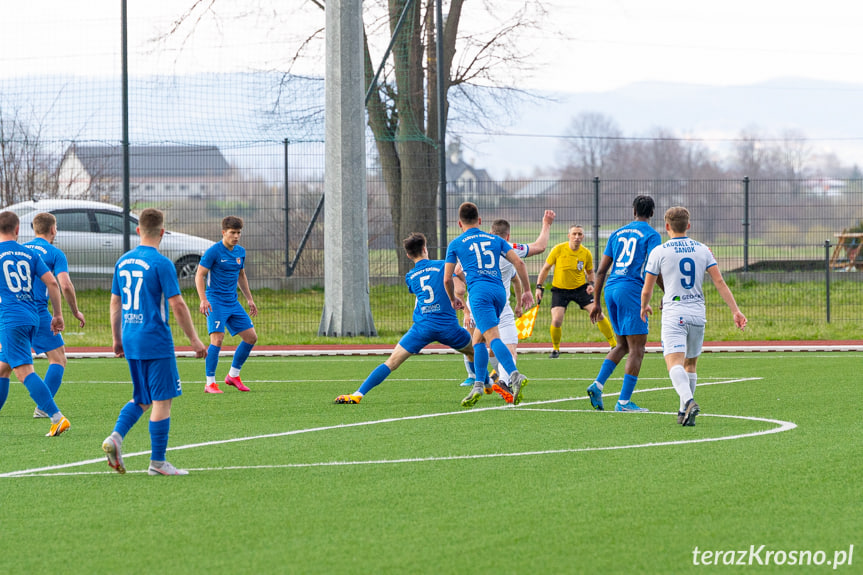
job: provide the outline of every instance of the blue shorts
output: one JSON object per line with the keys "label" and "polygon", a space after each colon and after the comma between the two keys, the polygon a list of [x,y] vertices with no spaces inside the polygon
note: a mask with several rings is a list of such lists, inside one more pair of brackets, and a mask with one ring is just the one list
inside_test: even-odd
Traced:
{"label": "blue shorts", "polygon": [[476,327],[483,333],[490,329],[499,325],[500,316],[505,306],[508,302],[506,293],[501,284],[500,289],[485,290],[476,288],[469,293],[469,297],[470,309],[473,316]]}
{"label": "blue shorts", "polygon": [[8,325],[0,329],[0,361],[7,363],[10,367],[15,368],[22,365],[33,364],[32,350],[32,340],[38,328],[32,325]]}
{"label": "blue shorts", "polygon": [[231,336],[254,327],[249,315],[238,300],[229,304],[225,304],[211,301],[211,310],[207,318],[207,327],[210,334],[215,332],[224,333],[227,328]]}
{"label": "blue shorts", "polygon": [[175,356],[171,357],[145,360],[127,359],[133,384],[133,399],[136,404],[149,405],[155,400],[169,400],[182,394],[181,384],[177,368]]}
{"label": "blue shorts", "polygon": [[47,308],[43,308],[39,314],[39,325],[32,343],[32,349],[37,353],[43,353],[57,349],[64,345],[64,340],[60,334],[53,334],[51,328],[51,322],[53,318]]}
{"label": "blue shorts", "polygon": [[622,335],[639,335],[648,333],[648,322],[641,320],[641,289],[633,283],[633,287],[627,286],[605,290],[605,299],[609,318],[615,334]]}
{"label": "blue shorts", "polygon": [[412,354],[418,353],[429,344],[436,341],[448,346],[456,350],[460,350],[470,345],[471,341],[470,333],[456,322],[448,326],[414,324],[406,334],[399,340],[399,345]]}

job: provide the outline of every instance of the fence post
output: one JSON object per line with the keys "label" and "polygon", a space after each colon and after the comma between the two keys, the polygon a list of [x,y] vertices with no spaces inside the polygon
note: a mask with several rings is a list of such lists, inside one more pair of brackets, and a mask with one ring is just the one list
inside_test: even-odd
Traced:
{"label": "fence post", "polygon": [[283,139],[284,151],[284,215],[285,251],[285,272],[287,278],[293,274],[290,268],[290,254],[289,217],[289,138]]}
{"label": "fence post", "polygon": [[748,273],[749,253],[749,229],[750,225],[749,216],[749,188],[750,180],[748,176],[743,177],[744,189],[744,213],[742,225],[744,229],[743,260],[743,271]]}
{"label": "fence post", "polygon": [[600,187],[600,178],[596,175],[594,178],[594,223],[593,227],[594,235],[594,271],[598,268],[598,264],[601,258],[599,248],[599,231],[600,227],[599,220],[599,209]]}
{"label": "fence post", "polygon": [[829,239],[824,241],[825,253],[825,274],[826,296],[826,322],[829,324],[831,320],[830,305],[830,251],[831,243]]}

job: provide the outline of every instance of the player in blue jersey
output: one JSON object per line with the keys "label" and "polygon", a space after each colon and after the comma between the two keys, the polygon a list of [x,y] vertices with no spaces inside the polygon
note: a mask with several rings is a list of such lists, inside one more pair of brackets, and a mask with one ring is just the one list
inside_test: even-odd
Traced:
{"label": "player in blue jersey", "polygon": [[[64,253],[53,244],[57,234],[56,217],[49,213],[39,213],[31,220],[36,237],[24,244],[37,252],[57,279],[61,291],[80,327],[85,326],[85,317],[78,307],[75,288],[69,276],[67,259]],[[54,398],[61,384],[66,365],[66,358],[64,341],[60,333],[53,333],[51,326],[52,317],[48,309],[48,289],[37,277],[34,282],[34,294],[40,317],[39,327],[33,340],[32,348],[37,353],[45,353],[49,363],[44,380]],[[49,417],[44,407],[37,406],[33,414],[33,418],[45,418]]]}
{"label": "player in blue jersey", "polygon": [[459,227],[463,233],[450,242],[447,250],[444,285],[453,308],[457,310],[465,309],[464,301],[455,295],[452,274],[459,262],[464,271],[471,307],[471,311],[476,327],[472,339],[474,349],[476,382],[467,397],[462,400],[462,407],[473,407],[482,395],[487,376],[489,354],[486,344],[492,349],[500,364],[510,375],[510,385],[514,404],[518,405],[522,400],[523,388],[528,382],[527,378],[518,371],[511,352],[500,338],[499,326],[501,314],[508,301],[508,295],[505,291],[500,268],[501,256],[512,263],[524,290],[520,302],[523,309],[530,309],[534,302],[525,264],[506,241],[499,236],[484,232],[478,227],[481,223],[477,206],[469,201],[459,207]]}
{"label": "player in blue jersey", "polygon": [[[607,355],[595,380],[587,390],[592,406],[599,410],[603,410],[602,391],[605,383],[624,356],[628,355],[625,366],[625,374],[615,411],[634,412],[647,410],[636,405],[631,399],[642,364],[648,333],[648,322],[641,317],[641,293],[644,283],[645,266],[650,252],[661,243],[661,236],[648,224],[655,211],[654,199],[645,195],[638,195],[633,202],[634,221],[616,230],[609,238],[596,276],[595,301],[600,303],[604,287],[607,313],[617,338],[617,344]],[[595,305],[589,315],[594,324],[602,317],[601,305]]]}
{"label": "player in blue jersey", "polygon": [[[224,381],[240,391],[251,391],[240,379],[240,371],[257,341],[257,335],[250,317],[257,317],[258,311],[252,295],[244,268],[245,250],[239,243],[243,227],[243,220],[236,216],[227,216],[222,221],[222,240],[206,250],[197,270],[195,281],[200,303],[200,312],[206,316],[210,341],[205,368],[206,384],[205,393],[221,393],[215,376],[226,328],[232,336],[239,334],[242,340],[235,350],[230,370]],[[249,307],[248,314],[239,302],[237,292],[238,287],[245,297]]]}
{"label": "player in blue jersey", "polygon": [[58,282],[36,251],[17,243],[20,220],[14,212],[5,211],[0,214],[0,312],[0,409],[8,397],[11,372],[15,373],[17,379],[23,383],[36,405],[41,407],[51,418],[51,426],[47,436],[57,436],[70,429],[70,422],[59,410],[47,385],[33,370],[32,345],[39,326],[39,313],[34,292],[37,278],[41,279],[47,290],[52,307],[51,332],[57,335],[64,327]]}
{"label": "player in blue jersey", "polygon": [[120,257],[116,264],[111,288],[110,315],[114,354],[127,359],[133,385],[133,399],[121,409],[113,431],[102,444],[109,466],[122,474],[125,470],[122,454],[122,439],[150,407],[149,430],[151,441],[151,457],[148,475],[186,475],[188,471],[175,468],[165,457],[169,436],[172,399],[182,394],[169,318],[172,310],[178,324],[189,339],[195,356],[201,358],[207,353],[194,328],[190,312],[181,294],[173,262],[158,252],[164,231],[164,214],[159,210],[148,208],[141,213],[137,230],[140,237],[140,245]]}
{"label": "player in blue jersey", "polygon": [[707,246],[687,237],[690,226],[690,213],[686,208],[677,206],[668,209],[665,214],[665,227],[670,239],[650,253],[647,264],[645,282],[641,297],[641,317],[646,320],[653,311],[649,303],[652,296],[656,280],[661,274],[664,282],[664,292],[662,309],[661,338],[663,352],[672,384],[679,396],[678,423],[684,426],[695,426],[695,416],[700,412],[700,406],[693,400],[697,381],[697,362],[702,350],[706,320],[705,298],[702,287],[705,274],[709,275],[720,295],[732,312],[735,325],[741,330],[745,328],[747,320],[738,307],[734,297],[723,278],[713,254]]}
{"label": "player in blue jersey", "polygon": [[414,262],[414,268],[407,273],[405,278],[409,291],[416,296],[412,327],[401,339],[387,360],[373,370],[354,394],[338,396],[333,403],[340,404],[358,404],[369,391],[382,382],[406,360],[412,355],[418,353],[430,343],[437,341],[463,353],[472,362],[474,353],[469,332],[459,325],[457,314],[447,299],[443,280],[444,262],[439,260],[430,260],[425,236],[420,233],[414,233],[403,240],[403,245],[408,258]]}

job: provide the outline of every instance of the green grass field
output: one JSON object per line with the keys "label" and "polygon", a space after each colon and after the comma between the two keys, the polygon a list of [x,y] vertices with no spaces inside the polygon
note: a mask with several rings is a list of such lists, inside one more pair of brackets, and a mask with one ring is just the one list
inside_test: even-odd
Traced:
{"label": "green grass field", "polygon": [[[57,400],[73,427],[60,438],[44,438],[49,424],[31,418],[33,404],[22,385],[14,383],[0,417],[0,521],[3,545],[1,573],[374,573],[682,573],[694,571],[693,550],[724,550],[823,551],[827,560],[853,544],[858,552],[840,572],[861,572],[863,535],[859,501],[863,431],[857,409],[861,353],[705,353],[700,362],[697,398],[703,409],[693,429],[676,425],[677,398],[658,353],[646,356],[635,400],[655,413],[631,414],[592,411],[584,393],[604,357],[600,354],[563,355],[559,360],[524,353],[518,364],[531,378],[522,406],[506,408],[497,396],[485,396],[473,410],[459,408],[464,372],[460,357],[429,355],[414,357],[357,405],[333,405],[334,396],[353,391],[383,357],[251,357],[242,374],[252,393],[203,394],[203,360],[179,359],[186,394],[175,400],[168,460],[191,471],[187,477],[148,477],[149,439],[145,420],[132,429],[124,444],[128,473],[122,476],[108,470],[99,447],[131,393],[127,366],[122,359],[71,359]],[[759,565],[756,572],[827,572],[831,566],[791,567]],[[612,407],[623,376],[619,368],[606,387],[606,407]],[[219,374],[223,376],[229,361],[221,359]],[[744,570],[714,565],[713,571]]]}

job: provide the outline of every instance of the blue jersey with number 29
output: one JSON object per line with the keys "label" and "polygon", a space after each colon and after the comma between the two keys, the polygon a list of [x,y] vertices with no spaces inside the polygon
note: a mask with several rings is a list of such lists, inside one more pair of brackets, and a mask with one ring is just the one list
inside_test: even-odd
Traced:
{"label": "blue jersey with number 29", "polygon": [[139,246],[120,257],[116,264],[112,284],[112,294],[120,297],[122,302],[121,314],[122,340],[125,356],[129,359],[145,360],[171,357],[175,354],[173,340],[169,323],[169,299],[180,294],[176,271],[172,262],[151,246]]}
{"label": "blue jersey with number 29", "polygon": [[603,254],[612,258],[612,266],[608,273],[606,285],[609,289],[618,284],[618,287],[628,286],[640,291],[644,284],[644,274],[648,257],[651,251],[662,243],[661,236],[645,221],[634,221],[615,231],[610,237]]}

